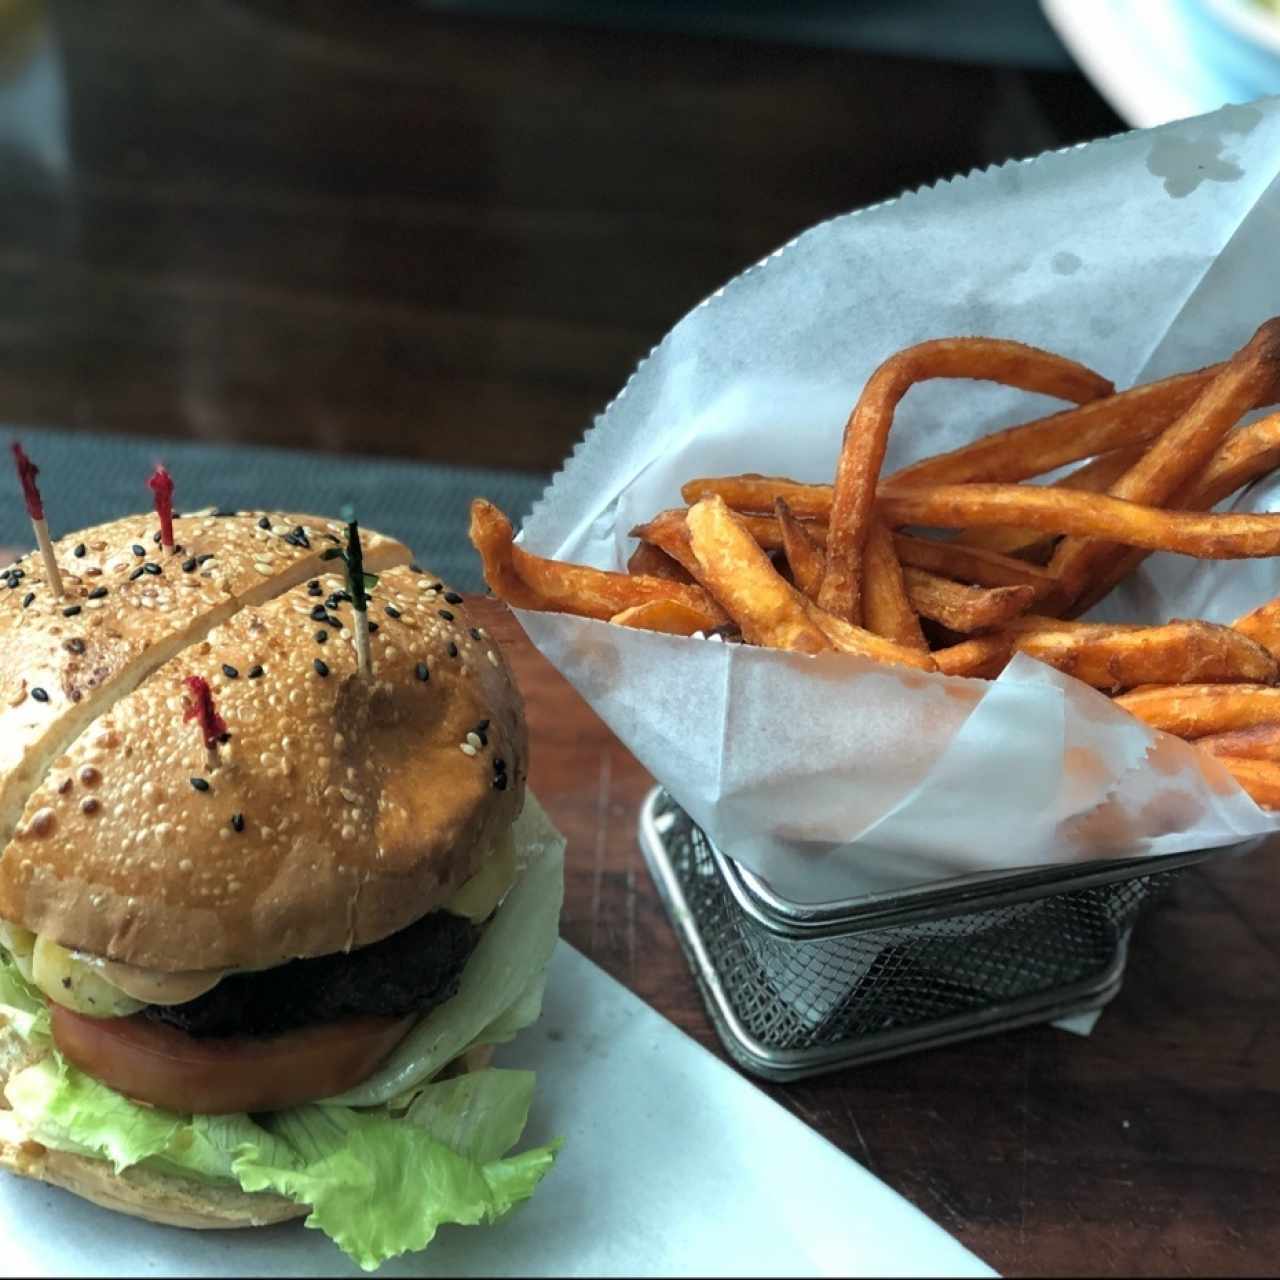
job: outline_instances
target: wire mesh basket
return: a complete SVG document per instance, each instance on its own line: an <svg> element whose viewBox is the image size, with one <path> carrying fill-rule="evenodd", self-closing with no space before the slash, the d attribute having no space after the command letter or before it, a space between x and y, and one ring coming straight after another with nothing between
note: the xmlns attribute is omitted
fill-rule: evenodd
<svg viewBox="0 0 1280 1280"><path fill-rule="evenodd" d="M892 894L808 907L773 896L767 885L717 849L665 791L657 787L645 800L640 819L640 843L721 1039L730 1054L743 1068L770 1079L791 1079L1098 1008L1120 990L1131 928L1140 910L1184 868L1215 850L966 877Z"/></svg>

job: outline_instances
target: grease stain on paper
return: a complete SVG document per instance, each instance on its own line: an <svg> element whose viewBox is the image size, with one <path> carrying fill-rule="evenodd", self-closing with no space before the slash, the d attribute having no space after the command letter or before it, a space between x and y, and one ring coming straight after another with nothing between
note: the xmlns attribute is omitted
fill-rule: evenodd
<svg viewBox="0 0 1280 1280"><path fill-rule="evenodd" d="M1190 128L1179 133L1163 132L1154 137L1146 166L1154 176L1164 179L1165 190L1171 197L1182 198L1191 194L1206 182L1234 182L1243 176L1243 168L1224 154L1228 146L1224 133L1247 134L1262 120L1262 113L1252 106L1237 106L1224 109L1215 115L1213 126L1202 125L1192 137Z"/></svg>

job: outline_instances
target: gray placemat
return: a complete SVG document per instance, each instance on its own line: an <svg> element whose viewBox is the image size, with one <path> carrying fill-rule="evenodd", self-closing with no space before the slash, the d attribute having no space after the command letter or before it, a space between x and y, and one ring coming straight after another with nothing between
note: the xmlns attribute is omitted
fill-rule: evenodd
<svg viewBox="0 0 1280 1280"><path fill-rule="evenodd" d="M150 507L151 495L144 484L156 462L163 461L175 478L175 506L180 512L212 505L224 508L281 508L332 515L350 501L362 523L406 541L423 565L461 590L483 591L478 558L467 539L468 507L473 496L486 496L509 514L517 527L549 481L547 476L498 469L433 465L406 460L356 459L269 448L158 441L39 428L0 428L0 545L29 546L33 539L8 451L9 440L19 438L40 469L39 480L52 533L56 536Z"/></svg>

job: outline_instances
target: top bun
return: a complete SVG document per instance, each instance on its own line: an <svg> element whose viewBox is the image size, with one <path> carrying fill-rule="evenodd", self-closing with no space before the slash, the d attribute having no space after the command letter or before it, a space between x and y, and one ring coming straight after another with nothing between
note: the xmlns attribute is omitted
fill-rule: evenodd
<svg viewBox="0 0 1280 1280"><path fill-rule="evenodd" d="M31 556L14 588L0 592L0 829L8 842L0 859L0 916L71 948L161 972L266 966L362 946L402 929L445 900L470 876L521 809L527 740L519 695L499 650L445 585L408 563L405 547L362 530L366 569L382 576L370 596L372 681L357 676L351 605L330 597L346 587L340 564L319 558L344 535L344 525L315 517L254 513L175 519L176 553L154 546L155 518L135 517L64 538L56 547L67 596L55 601ZM184 721L184 678L203 675L230 734L211 770L198 727Z"/></svg>

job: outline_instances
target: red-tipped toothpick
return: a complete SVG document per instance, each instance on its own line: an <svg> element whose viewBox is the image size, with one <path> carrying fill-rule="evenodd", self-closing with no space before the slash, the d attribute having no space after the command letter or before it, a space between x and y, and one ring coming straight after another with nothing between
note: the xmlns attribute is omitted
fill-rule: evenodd
<svg viewBox="0 0 1280 1280"><path fill-rule="evenodd" d="M174 485L172 478L163 465L157 465L152 475L147 482L154 495L154 502L160 525L161 543L164 548L172 550L174 546L173 527L173 507L172 500Z"/></svg>
<svg viewBox="0 0 1280 1280"><path fill-rule="evenodd" d="M194 720L198 722L207 754L208 767L211 771L217 768L219 763L217 748L229 736L224 722L215 709L209 683L202 677L193 675L185 678L184 683L189 693L183 722Z"/></svg>
<svg viewBox="0 0 1280 1280"><path fill-rule="evenodd" d="M45 518L43 504L36 481L38 469L27 456L19 443L15 441L11 446L24 497L26 508L32 522L38 548L43 559L49 584L56 596L61 597L65 594L61 577L55 558Z"/></svg>

